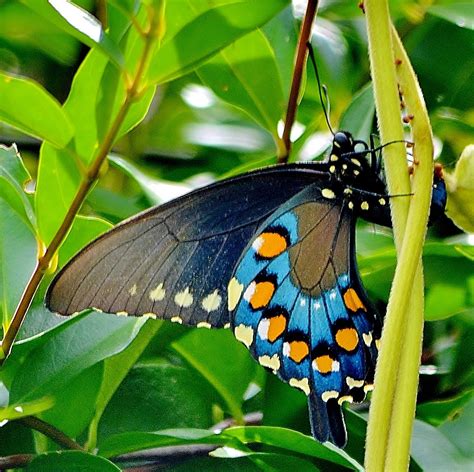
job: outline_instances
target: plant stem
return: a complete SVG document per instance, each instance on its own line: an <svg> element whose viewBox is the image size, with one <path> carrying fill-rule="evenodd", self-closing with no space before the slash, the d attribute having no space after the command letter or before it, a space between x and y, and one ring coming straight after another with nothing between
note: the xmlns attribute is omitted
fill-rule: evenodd
<svg viewBox="0 0 474 472"><path fill-rule="evenodd" d="M77 214L81 207L88 193L99 176L100 170L115 140L130 107L142 91L142 79L147 68L156 41L159 37L161 16L150 9L150 25L145 37L145 42L143 51L131 84L127 88L125 98L101 144L94 159L85 172L85 177L82 181L67 213L62 223L45 252L38 260L34 271L24 291L1 344L0 355L0 366L10 353L12 345L40 283L49 267L52 260L69 231Z"/></svg>
<svg viewBox="0 0 474 472"><path fill-rule="evenodd" d="M422 326L423 286L420 255L422 251L430 203L432 172L432 145L429 124L421 115L427 112L419 108L410 110L415 117L413 123L416 165L411 199L391 199L395 242L399 256L388 306L375 378L375 387L370 410L365 463L367 471L402 470L407 469L411 427L416 396L416 370L419 360ZM379 0L365 0L369 38L369 49L376 104L382 142L402 138L401 121L393 118L400 116L392 42L392 33L387 3ZM400 160L398 165L393 145L383 148L389 193L393 195L409 193L408 178L404 153L399 156ZM421 95L415 81L406 81L404 93L412 97ZM397 47L397 59L402 45L393 37ZM415 127L418 122L423 127L423 131L418 128L415 134ZM405 55L402 60L409 64L408 59Z"/></svg>
<svg viewBox="0 0 474 472"><path fill-rule="evenodd" d="M41 433L51 439L59 445L67 449L78 450L84 450L81 446L61 431L53 426L36 417L32 416L28 416L17 420L24 425Z"/></svg>
<svg viewBox="0 0 474 472"><path fill-rule="evenodd" d="M297 103L299 94L303 71L307 56L307 42L309 41L313 22L317 12L318 0L309 0L307 6L299 37L298 44L290 92L282 137L282 146L279 147L278 163L287 163L291 148L291 141L290 136L292 127L296 117Z"/></svg>
<svg viewBox="0 0 474 472"><path fill-rule="evenodd" d="M415 412L422 344L424 314L423 297L423 279L422 270L418 270L414 281L412 297L408 313L409 327L406 331L399 366L399 381L394 399L391 429L386 458L386 465L390 465L395 470L407 470L409 464L410 440ZM416 144L414 151L414 156L417 163L413 186L414 191L423 195L430 195L433 167L432 158L433 152L431 128L428 115L421 91L414 72L396 30L392 26L392 35L395 54L400 63L397 69L397 73L408 112L416 118L412 122L412 129L413 139ZM419 238L424 237L425 228L420 229ZM414 210L410 209L409 219Z"/></svg>
<svg viewBox="0 0 474 472"><path fill-rule="evenodd" d="M0 470L14 469L19 468L23 468L27 466L37 455L31 454L16 454L14 455L0 457Z"/></svg>

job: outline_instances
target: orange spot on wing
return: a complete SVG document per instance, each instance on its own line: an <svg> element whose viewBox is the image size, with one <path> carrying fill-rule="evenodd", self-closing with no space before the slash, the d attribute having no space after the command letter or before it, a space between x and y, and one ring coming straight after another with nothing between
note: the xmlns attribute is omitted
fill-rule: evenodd
<svg viewBox="0 0 474 472"><path fill-rule="evenodd" d="M353 288L348 288L344 294L343 296L344 302L347 308L353 312L355 312L359 309L361 309L366 312L367 310L357 293Z"/></svg>
<svg viewBox="0 0 474 472"><path fill-rule="evenodd" d="M264 258L271 258L275 257L279 255L286 250L287 246L287 241L283 236L278 233L274 232L268 232L266 233L262 233L259 237L260 246L258 247L257 252L258 255Z"/></svg>
<svg viewBox="0 0 474 472"><path fill-rule="evenodd" d="M269 326L268 330L267 339L272 343L285 332L287 322L285 316L279 315L269 319Z"/></svg>
<svg viewBox="0 0 474 472"><path fill-rule="evenodd" d="M342 348L347 351L353 351L357 347L358 341L358 335L357 331L353 328L342 328L337 331L335 336L337 344Z"/></svg>
<svg viewBox="0 0 474 472"><path fill-rule="evenodd" d="M269 281L264 281L256 284L254 292L250 300L250 303L253 309L259 309L267 306L275 290L275 287L273 283Z"/></svg>
<svg viewBox="0 0 474 472"><path fill-rule="evenodd" d="M289 357L294 361L298 363L302 361L309 353L309 348L306 342L302 341L292 341L290 344L290 348Z"/></svg>
<svg viewBox="0 0 474 472"><path fill-rule="evenodd" d="M321 373L326 374L332 371L333 369L333 359L328 355L324 355L316 357L315 361L317 370Z"/></svg>

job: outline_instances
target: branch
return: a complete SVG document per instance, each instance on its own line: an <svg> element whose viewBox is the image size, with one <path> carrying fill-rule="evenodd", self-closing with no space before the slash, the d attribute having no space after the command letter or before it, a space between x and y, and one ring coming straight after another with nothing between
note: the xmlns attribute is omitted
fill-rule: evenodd
<svg viewBox="0 0 474 472"><path fill-rule="evenodd" d="M24 319L39 285L50 265L52 260L69 231L88 193L99 176L100 170L114 142L130 107L140 94L141 81L148 65L151 54L161 29L160 25L161 15L150 8L150 22L149 27L144 36L145 40L144 48L134 76L126 91L126 97L97 152L96 156L85 172L85 176L60 227L47 248L43 256L39 257L34 271L25 289L0 347L0 366L10 353L12 345Z"/></svg>
<svg viewBox="0 0 474 472"><path fill-rule="evenodd" d="M291 141L290 136L292 127L296 117L297 103L299 94L303 71L307 56L307 42L309 41L313 22L317 12L318 0L309 0L299 36L297 52L294 68L292 81L285 120L284 128L282 136L282 145L279 152L278 163L287 163L291 148Z"/></svg>
<svg viewBox="0 0 474 472"><path fill-rule="evenodd" d="M84 450L81 446L60 430L52 425L36 417L32 416L28 416L17 420L20 423L43 434L65 449L78 450Z"/></svg>

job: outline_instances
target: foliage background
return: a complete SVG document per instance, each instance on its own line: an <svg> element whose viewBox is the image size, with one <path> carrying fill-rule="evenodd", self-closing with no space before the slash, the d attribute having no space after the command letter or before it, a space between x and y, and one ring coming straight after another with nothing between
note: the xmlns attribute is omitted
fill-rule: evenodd
<svg viewBox="0 0 474 472"><path fill-rule="evenodd" d="M106 458L145 448L169 445L212 444L223 446L211 458L205 454L187 461L171 453L168 470L213 469L273 470L299 466L304 470L342 470L363 463L366 405L346 412L349 435L346 455L320 445L299 433L309 434L305 397L262 370L229 332L191 329L171 324L88 313L66 321L43 308L42 299L52 274L45 276L10 357L0 372L0 455L34 454L31 471L82 465L99 470L117 470ZM301 3L260 1L258 9L247 2L176 0L167 2L163 43L175 45L182 57L161 55L149 77L150 85L132 109L110 156L108 169L90 194L59 253L60 267L85 244L113 224L148 207L225 176L275 162L278 122L284 115L299 24L305 6ZM150 1L76 2L110 24L109 36L97 43L79 33L48 4L7 0L0 3L0 91L1 143L16 144L26 167L22 167L13 149L0 149L0 308L5 328L34 267L38 237L47 244L64 215L84 164L89 162L94 144L100 142L123 95L123 85L114 63L122 57L128 70L134 70L140 41L129 27L131 17L142 23ZM467 237L445 219L430 230L424 258L426 282L426 322L418 409L412 446L412 470L465 470L473 465L473 304L474 297L473 252ZM391 2L391 13L418 75L431 117L439 159L449 168L473 137L474 73L473 16L468 4L450 1L429 3L400 0ZM369 82L364 16L355 3L334 0L322 3L312 38L324 83L329 87L332 123L364 140L375 130L373 104ZM389 231L360 223L358 234L358 262L368 292L383 313L396 260ZM320 159L330 140L319 101L313 73L309 73L298 112L292 160ZM235 2L257 27L228 47L223 38L230 25L219 22L199 23L200 15ZM57 456L58 444L31 428L30 415L38 417L99 456L77 451ZM203 431L226 419L257 421L262 412L264 428L238 427L217 435ZM32 88L10 77L27 76L44 89ZM78 156L62 151L74 134ZM180 37L177 33L187 25L196 25L197 31ZM51 96L64 103L75 79L71 94L63 109L51 102ZM216 55L203 56L203 51L214 40ZM268 21L256 21L257 9Z"/></svg>

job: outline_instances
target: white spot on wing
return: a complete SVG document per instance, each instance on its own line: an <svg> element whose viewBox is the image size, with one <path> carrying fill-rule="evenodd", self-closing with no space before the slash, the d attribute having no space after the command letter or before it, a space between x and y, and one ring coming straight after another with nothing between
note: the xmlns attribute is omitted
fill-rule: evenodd
<svg viewBox="0 0 474 472"><path fill-rule="evenodd" d="M258 236L254 241L252 245L252 248L258 253L264 242L263 238L260 236Z"/></svg>
<svg viewBox="0 0 474 472"><path fill-rule="evenodd" d="M249 285L245 291L243 296L246 301L250 303L250 301L255 292L256 288L256 284L253 280Z"/></svg>
<svg viewBox="0 0 474 472"><path fill-rule="evenodd" d="M149 294L149 297L151 301L159 301L163 300L166 294L166 290L163 287L163 283L161 283L154 288L156 289L151 290Z"/></svg>
<svg viewBox="0 0 474 472"><path fill-rule="evenodd" d="M335 198L335 194L331 189L327 188L323 188L321 192L322 196L327 199L333 199Z"/></svg>
<svg viewBox="0 0 474 472"><path fill-rule="evenodd" d="M171 317L170 321L174 323L182 324L183 322L183 321L180 316L175 316Z"/></svg>
<svg viewBox="0 0 474 472"><path fill-rule="evenodd" d="M351 388L360 388L364 386L364 380L356 380L349 376L346 377L346 382L350 389Z"/></svg>
<svg viewBox="0 0 474 472"><path fill-rule="evenodd" d="M134 284L133 285L129 290L129 292L130 296L134 296L137 292L137 286L138 285Z"/></svg>
<svg viewBox="0 0 474 472"><path fill-rule="evenodd" d="M372 334L371 332L367 333L364 333L362 334L363 340L366 346L370 347L371 344L373 339Z"/></svg>
<svg viewBox="0 0 474 472"><path fill-rule="evenodd" d="M210 323L206 322L199 322L196 326L199 328L203 328L210 329L212 327Z"/></svg>
<svg viewBox="0 0 474 472"><path fill-rule="evenodd" d="M267 367L275 371L279 370L280 366L280 360L278 355L274 354L273 356L264 355L259 357L258 360L261 365L265 367Z"/></svg>
<svg viewBox="0 0 474 472"><path fill-rule="evenodd" d="M222 299L222 298L219 294L217 289L213 292L209 294L203 299L201 303L204 310L205 310L209 313L218 309L221 303Z"/></svg>
<svg viewBox="0 0 474 472"><path fill-rule="evenodd" d="M338 404L341 405L345 402L353 403L353 397L349 395L344 395L346 396L341 396L338 400Z"/></svg>
<svg viewBox="0 0 474 472"><path fill-rule="evenodd" d="M361 204L361 209L363 210L367 210L369 209L369 205L367 201L363 201Z"/></svg>
<svg viewBox="0 0 474 472"><path fill-rule="evenodd" d="M193 297L189 289L189 287L186 287L183 291L176 293L175 297L174 298L175 303L179 306L185 308L189 307L193 302Z"/></svg>
<svg viewBox="0 0 474 472"><path fill-rule="evenodd" d="M252 327L244 325L245 324L241 324L234 328L234 334L237 340L238 340L244 344L249 348L253 341L254 332L252 328Z"/></svg>
<svg viewBox="0 0 474 472"><path fill-rule="evenodd" d="M266 318L262 318L258 326L258 333L259 337L263 340L267 340L268 338L268 332L270 325L270 320Z"/></svg>
<svg viewBox="0 0 474 472"><path fill-rule="evenodd" d="M239 283L237 279L234 276L230 281L228 285L228 310L233 311L236 307L240 300L241 295L243 290L243 284Z"/></svg>
<svg viewBox="0 0 474 472"><path fill-rule="evenodd" d="M298 388L303 391L306 395L310 395L310 389L309 385L308 378L299 379L293 378L292 377L289 381L289 385Z"/></svg>
<svg viewBox="0 0 474 472"><path fill-rule="evenodd" d="M340 393L334 390L328 390L330 391L326 391L321 394L321 397L324 402L328 402L329 400L334 398L338 398L339 394Z"/></svg>

